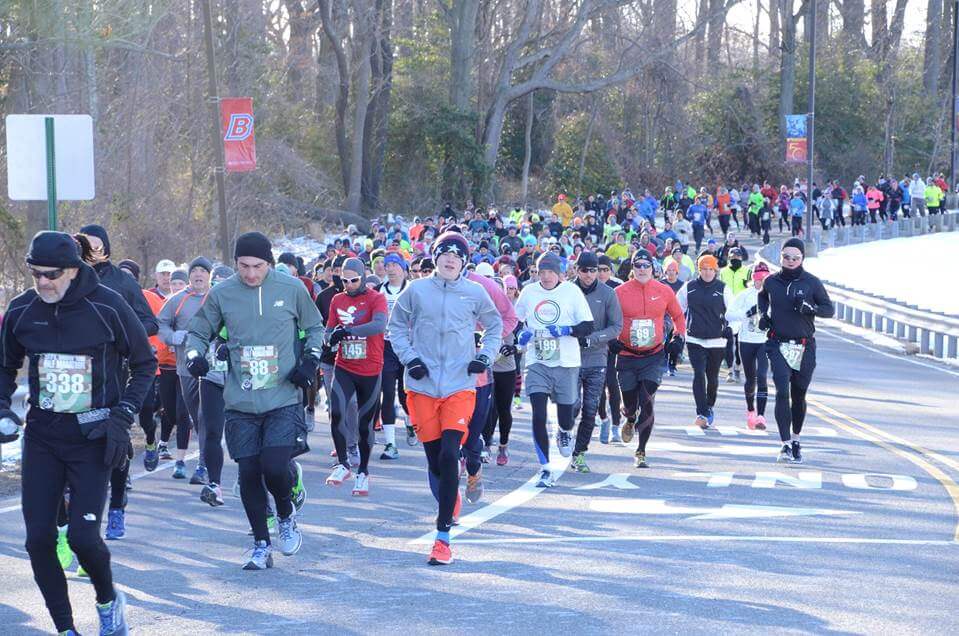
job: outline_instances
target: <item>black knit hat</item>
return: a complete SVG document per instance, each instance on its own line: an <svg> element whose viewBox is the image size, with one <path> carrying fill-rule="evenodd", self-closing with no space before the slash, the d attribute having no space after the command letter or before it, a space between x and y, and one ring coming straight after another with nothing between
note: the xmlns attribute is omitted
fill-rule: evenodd
<svg viewBox="0 0 959 636"><path fill-rule="evenodd" d="M83 264L76 241L69 234L51 231L40 231L33 237L25 261L30 265L44 267L67 268L80 268Z"/></svg>
<svg viewBox="0 0 959 636"><path fill-rule="evenodd" d="M107 231L101 225L91 224L82 227L79 233L95 237L100 239L103 244L103 251L104 255L109 256L111 253L110 243Z"/></svg>
<svg viewBox="0 0 959 636"><path fill-rule="evenodd" d="M125 259L116 264L118 268L128 270L132 274L135 279L139 279L140 274L141 270L140 266L134 261L129 259Z"/></svg>
<svg viewBox="0 0 959 636"><path fill-rule="evenodd" d="M252 257L261 259L271 264L275 263L272 251L272 245L268 238L260 232L249 232L239 236L236 240L234 252L234 258L237 259L241 257Z"/></svg>
<svg viewBox="0 0 959 636"><path fill-rule="evenodd" d="M598 259L594 253L584 251L579 256L576 263L578 268L594 268L598 267L599 263Z"/></svg>
<svg viewBox="0 0 959 636"><path fill-rule="evenodd" d="M783 249L790 247L797 248L804 257L805 251L805 247L804 242L800 239L796 237L792 237L783 243L782 248Z"/></svg>
<svg viewBox="0 0 959 636"><path fill-rule="evenodd" d="M190 263L187 271L191 273L194 268L199 267L206 270L208 273L212 273L213 266L209 259L202 256L199 256Z"/></svg>

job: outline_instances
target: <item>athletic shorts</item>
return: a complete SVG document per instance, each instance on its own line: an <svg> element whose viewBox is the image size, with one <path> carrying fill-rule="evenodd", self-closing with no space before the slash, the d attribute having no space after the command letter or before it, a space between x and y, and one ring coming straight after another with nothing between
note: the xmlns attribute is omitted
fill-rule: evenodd
<svg viewBox="0 0 959 636"><path fill-rule="evenodd" d="M475 407L476 395L475 390L464 390L443 398L438 398L411 391L407 391L407 406L409 410L410 420L419 440L424 443L440 439L444 431L454 430L462 433L461 445L467 441L469 424Z"/></svg>
<svg viewBox="0 0 959 636"><path fill-rule="evenodd" d="M259 455L263 448L278 447L296 447L297 438L301 436L305 439L306 427L304 415L304 407L299 403L259 414L253 414L230 410L225 410L225 436L230 457L235 460Z"/></svg>
<svg viewBox="0 0 959 636"><path fill-rule="evenodd" d="M572 405L577 402L579 391L579 367L550 367L540 364L533 364L527 368L526 380L525 380L527 396L538 393L548 393L554 404Z"/></svg>
<svg viewBox="0 0 959 636"><path fill-rule="evenodd" d="M665 348L655 354L644 357L638 357L619 355L616 367L621 390L625 392L635 390L643 380L649 380L657 385L661 384L666 361L665 356Z"/></svg>

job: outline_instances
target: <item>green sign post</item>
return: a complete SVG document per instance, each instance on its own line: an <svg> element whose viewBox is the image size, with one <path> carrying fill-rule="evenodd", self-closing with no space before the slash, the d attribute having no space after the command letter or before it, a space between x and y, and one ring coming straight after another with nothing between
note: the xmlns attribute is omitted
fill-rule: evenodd
<svg viewBox="0 0 959 636"><path fill-rule="evenodd" d="M54 117L45 117L46 160L47 184L48 229L55 232L57 228L57 198L56 175L55 144Z"/></svg>

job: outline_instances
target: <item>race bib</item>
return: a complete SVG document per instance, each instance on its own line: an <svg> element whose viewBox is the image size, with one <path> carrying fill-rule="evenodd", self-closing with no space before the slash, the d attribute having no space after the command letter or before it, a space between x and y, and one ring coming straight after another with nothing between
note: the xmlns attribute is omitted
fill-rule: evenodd
<svg viewBox="0 0 959 636"><path fill-rule="evenodd" d="M537 330L535 334L534 349L535 359L543 362L559 360L559 339L551 336L547 330Z"/></svg>
<svg viewBox="0 0 959 636"><path fill-rule="evenodd" d="M216 352L214 347L210 347L207 353L207 360L210 366L211 372L228 372L228 361L222 361L216 358Z"/></svg>
<svg viewBox="0 0 959 636"><path fill-rule="evenodd" d="M652 345L655 337L655 327L652 319L633 319L630 328L630 345L634 348L645 348Z"/></svg>
<svg viewBox="0 0 959 636"><path fill-rule="evenodd" d="M367 340L364 338L353 340L342 340L339 344L340 355L346 360L359 360L366 359L367 355Z"/></svg>
<svg viewBox="0 0 959 636"><path fill-rule="evenodd" d="M39 396L39 408L59 413L81 413L91 410L92 402L92 358L86 355L52 354L39 354L38 364Z"/></svg>
<svg viewBox="0 0 959 636"><path fill-rule="evenodd" d="M271 345L264 346L244 346L241 350L241 389L246 390L259 390L275 388L279 383L279 375L278 354L275 347Z"/></svg>
<svg viewBox="0 0 959 636"><path fill-rule="evenodd" d="M780 352L790 368L796 371L800 370L805 348L804 344L786 342L782 342L780 345Z"/></svg>

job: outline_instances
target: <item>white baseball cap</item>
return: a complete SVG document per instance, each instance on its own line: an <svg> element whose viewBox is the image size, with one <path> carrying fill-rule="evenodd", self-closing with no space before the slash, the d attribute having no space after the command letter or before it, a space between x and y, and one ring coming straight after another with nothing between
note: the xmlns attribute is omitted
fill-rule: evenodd
<svg viewBox="0 0 959 636"><path fill-rule="evenodd" d="M167 259L163 259L158 262L155 269L155 273L171 273L176 271L177 267L171 260Z"/></svg>

